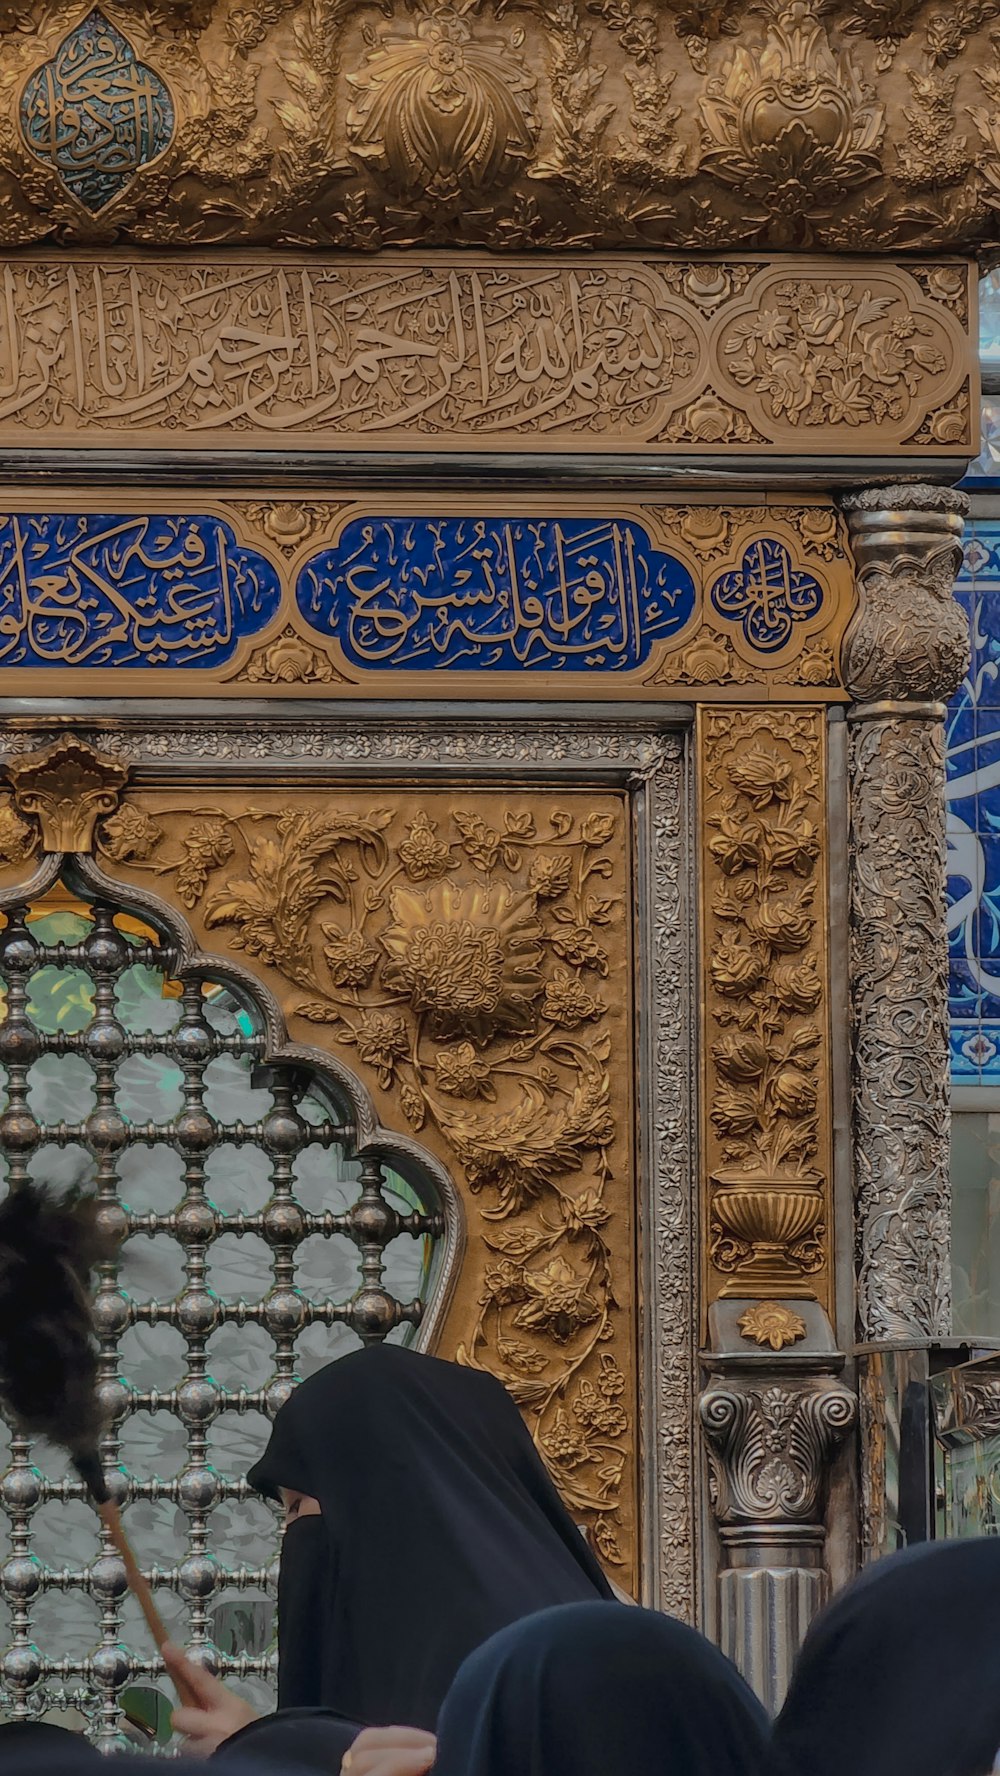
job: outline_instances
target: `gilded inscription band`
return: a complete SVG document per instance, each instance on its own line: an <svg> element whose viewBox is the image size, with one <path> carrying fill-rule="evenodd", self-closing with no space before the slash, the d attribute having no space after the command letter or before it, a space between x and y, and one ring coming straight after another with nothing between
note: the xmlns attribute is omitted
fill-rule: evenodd
<svg viewBox="0 0 1000 1776"><path fill-rule="evenodd" d="M422 258L339 259L71 256L7 259L0 282L0 447L85 443L133 447L263 449L286 443L359 449L635 452L776 454L974 455L977 418L970 383L970 267L808 259L733 259L696 267L683 260Z"/></svg>

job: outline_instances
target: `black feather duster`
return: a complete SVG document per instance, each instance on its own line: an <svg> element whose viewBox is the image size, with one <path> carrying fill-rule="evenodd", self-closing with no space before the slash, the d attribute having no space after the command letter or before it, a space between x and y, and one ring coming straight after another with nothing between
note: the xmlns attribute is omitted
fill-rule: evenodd
<svg viewBox="0 0 1000 1776"><path fill-rule="evenodd" d="M115 1256L116 1240L99 1225L97 1200L78 1189L60 1197L31 1182L17 1184L0 1203L0 1404L25 1435L44 1437L67 1450L76 1469L90 1491L107 1530L124 1563L126 1577L158 1647L164 1647L168 1639L148 1582L137 1565L116 1504L105 1484L99 1450L104 1424L98 1393L98 1346L93 1327L92 1272ZM180 1677L177 1684L183 1700L191 1702L193 1694Z"/></svg>
<svg viewBox="0 0 1000 1776"><path fill-rule="evenodd" d="M44 1437L67 1449L99 1504L107 1499L97 1448L104 1428L97 1390L97 1345L93 1330L91 1276L95 1267L115 1256L115 1238L99 1226L96 1199L76 1191L61 1198L30 1182L13 1188L0 1205L0 1398L10 1417L27 1435Z"/></svg>

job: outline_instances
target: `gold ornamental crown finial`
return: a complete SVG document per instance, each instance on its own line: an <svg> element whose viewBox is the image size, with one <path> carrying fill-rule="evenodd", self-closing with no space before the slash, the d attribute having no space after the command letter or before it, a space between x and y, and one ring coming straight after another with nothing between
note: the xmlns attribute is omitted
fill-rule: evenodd
<svg viewBox="0 0 1000 1776"><path fill-rule="evenodd" d="M42 848L45 853L79 853L92 851L96 821L114 810L128 777L128 768L72 736L64 736L42 750L7 762L6 771L18 813L37 819L41 834Z"/></svg>

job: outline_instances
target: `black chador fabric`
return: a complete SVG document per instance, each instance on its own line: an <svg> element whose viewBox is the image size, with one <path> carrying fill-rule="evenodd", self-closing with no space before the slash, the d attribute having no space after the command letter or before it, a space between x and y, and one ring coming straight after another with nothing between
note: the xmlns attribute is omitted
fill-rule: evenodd
<svg viewBox="0 0 1000 1776"><path fill-rule="evenodd" d="M762 1776L769 1722L763 1708L730 1662L698 1632L665 1616L616 1604L597 1603L552 1609L502 1631L465 1662L441 1711L434 1776Z"/></svg>
<svg viewBox="0 0 1000 1776"><path fill-rule="evenodd" d="M29 1749L29 1742L26 1736L15 1748L12 1740L9 1755L5 1743L0 1763L4 1776L77 1776L81 1763L79 1750L54 1741L43 1746L40 1740ZM116 1756L108 1763L100 1759L104 1767L114 1771L114 1776L150 1776L151 1758L142 1754ZM257 1763L248 1760L231 1766L226 1776L275 1776L274 1766L265 1762ZM281 1765L283 1776L294 1776L295 1766L289 1761ZM191 1768L195 1766L182 1764L180 1768ZM70 1732L68 1739L78 1737ZM88 1767L92 1760L86 1759Z"/></svg>
<svg viewBox="0 0 1000 1776"><path fill-rule="evenodd" d="M327 1711L310 1708L287 1710L253 1721L222 1743L213 1754L212 1762L243 1764L248 1760L284 1771L319 1771L324 1776L337 1776L344 1756L361 1730L357 1723L348 1722Z"/></svg>
<svg viewBox="0 0 1000 1776"><path fill-rule="evenodd" d="M311 1515L294 1520L285 1532L279 1569L278 1600L278 1706L281 1710L315 1706L324 1689L325 1624L332 1594L332 1561L325 1516ZM315 1624L315 1633L303 1634L303 1624Z"/></svg>
<svg viewBox="0 0 1000 1776"><path fill-rule="evenodd" d="M775 1776L939 1776L988 1776L1000 1745L1000 1540L992 1538L920 1546L877 1563L834 1600L809 1631L773 1735Z"/></svg>
<svg viewBox="0 0 1000 1776"><path fill-rule="evenodd" d="M371 1725L407 1724L432 1729L446 1690L465 1656L498 1629L547 1605L610 1596L604 1575L556 1492L515 1405L500 1383L486 1374L393 1346L377 1346L336 1361L303 1383L275 1418L267 1451L249 1475L250 1484L271 1497L283 1486L318 1498L323 1517L296 1521L289 1528L279 1584L284 1615L279 1627L279 1705L318 1705Z"/></svg>
<svg viewBox="0 0 1000 1776"><path fill-rule="evenodd" d="M65 1766L74 1768L79 1764L90 1765L99 1762L99 1753L82 1735L52 1723L24 1721L0 1724L0 1766L4 1771L17 1765L38 1770Z"/></svg>

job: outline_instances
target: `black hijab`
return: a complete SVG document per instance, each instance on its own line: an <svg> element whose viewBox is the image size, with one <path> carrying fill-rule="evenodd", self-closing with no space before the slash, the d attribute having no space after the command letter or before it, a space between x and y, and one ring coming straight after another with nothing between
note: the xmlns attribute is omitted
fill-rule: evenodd
<svg viewBox="0 0 1000 1776"><path fill-rule="evenodd" d="M832 1602L811 1627L793 1674L788 1696L774 1729L774 1771L782 1776L948 1776L988 1776L1000 1744L1000 1540L989 1538L923 1545L876 1563Z"/></svg>
<svg viewBox="0 0 1000 1776"><path fill-rule="evenodd" d="M500 1627L553 1604L611 1596L599 1565L562 1503L511 1397L494 1377L395 1346L380 1345L337 1360L304 1382L277 1414L266 1452L247 1478L256 1489L273 1498L281 1485L318 1498L323 1515L300 1518L286 1531L279 1578L279 1707L323 1706L364 1724L433 1727L445 1693L463 1659Z"/></svg>
<svg viewBox="0 0 1000 1776"><path fill-rule="evenodd" d="M16 1745L12 1738L9 1754L5 1740L2 1758L3 1776L76 1776L81 1766L79 1750L50 1739L34 1741L26 1734ZM115 1755L107 1762L90 1746L93 1757L116 1776L150 1776L150 1756L129 1754ZM248 1761L231 1767L226 1776L274 1776L274 1766ZM289 1761L282 1765L282 1771L292 1776L295 1768ZM193 1764L187 1764L171 1764L172 1769L196 1768ZM80 1735L67 1731L66 1739L80 1739Z"/></svg>
<svg viewBox="0 0 1000 1776"><path fill-rule="evenodd" d="M211 1755L212 1761L243 1765L248 1758L265 1765L322 1772L324 1776L337 1776L344 1757L361 1729L357 1723L345 1721L328 1711L311 1709L288 1709L252 1721L225 1740Z"/></svg>
<svg viewBox="0 0 1000 1776"><path fill-rule="evenodd" d="M433 1776L761 1776L769 1733L766 1712L732 1665L702 1634L668 1617L615 1604L597 1603L551 1609L502 1631L465 1661L442 1710Z"/></svg>
<svg viewBox="0 0 1000 1776"><path fill-rule="evenodd" d="M51 1722L33 1721L13 1721L0 1725L0 1764L6 1772L15 1760L23 1760L25 1767L38 1769L61 1766L76 1768L80 1763L89 1765L99 1760L100 1755L92 1744L81 1734Z"/></svg>

